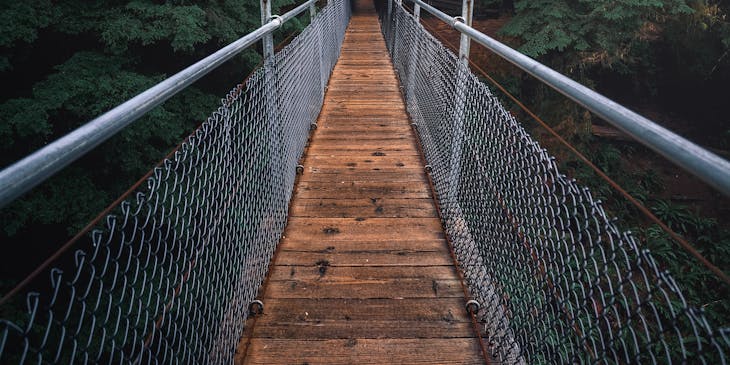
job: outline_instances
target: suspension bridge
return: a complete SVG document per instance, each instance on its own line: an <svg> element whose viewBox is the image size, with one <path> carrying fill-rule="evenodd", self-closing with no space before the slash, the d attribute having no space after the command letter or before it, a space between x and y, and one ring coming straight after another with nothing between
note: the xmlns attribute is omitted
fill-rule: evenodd
<svg viewBox="0 0 730 365"><path fill-rule="evenodd" d="M466 64L471 39L489 48L726 193L730 192L730 163L470 28L472 3L467 0L461 17L451 17L419 0L410 12L399 2L386 2L376 10L371 0L331 0L319 10L311 0L280 16L272 16L270 2L263 0L261 28L164 81L0 173L0 203L4 206L205 74L257 41L263 41L264 64L222 99L220 108L151 172L3 299L24 297L22 315L0 320L0 363L362 364L688 363L728 363L730 328L707 318L699 305L684 300L683 289L630 232L622 231L587 190L559 172L553 158L533 140ZM463 33L459 55L452 53L419 23L422 8ZM308 9L312 22L284 48L274 53L272 31Z"/></svg>

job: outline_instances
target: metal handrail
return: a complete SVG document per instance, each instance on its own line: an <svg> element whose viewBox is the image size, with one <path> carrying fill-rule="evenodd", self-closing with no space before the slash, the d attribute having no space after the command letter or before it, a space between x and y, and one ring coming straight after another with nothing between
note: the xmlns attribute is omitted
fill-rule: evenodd
<svg viewBox="0 0 730 365"><path fill-rule="evenodd" d="M648 119L523 54L444 13L421 0L410 0L419 6L501 57L587 109L647 147L653 150L718 190L727 196L730 196L730 162Z"/></svg>
<svg viewBox="0 0 730 365"><path fill-rule="evenodd" d="M277 29L283 24L309 8L317 0L309 0L281 16L274 17L267 23L252 32L222 48L216 52L179 72L53 142L0 171L0 209L93 149L154 108L167 100L259 40Z"/></svg>

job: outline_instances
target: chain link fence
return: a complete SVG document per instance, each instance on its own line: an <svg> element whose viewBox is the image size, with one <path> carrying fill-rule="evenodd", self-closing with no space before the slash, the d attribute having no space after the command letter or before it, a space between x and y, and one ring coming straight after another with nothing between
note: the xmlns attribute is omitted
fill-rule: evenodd
<svg viewBox="0 0 730 365"><path fill-rule="evenodd" d="M686 301L682 289L631 233L620 230L589 191L558 171L554 158L527 133L484 84L455 55L424 29L414 17L398 5L393 5L392 17L385 6L380 10L382 26L391 56L403 87L407 105L429 164L444 223L473 298L482 304L478 313L491 354L497 362L538 364L567 363L727 363L730 352L730 330L708 322L700 306Z"/></svg>
<svg viewBox="0 0 730 365"><path fill-rule="evenodd" d="M252 302L256 296L285 225L298 161L323 102L324 88L338 56L350 14L348 0L330 0L302 33L222 100L222 106L166 160L156 168L144 184L131 193L81 242L70 260L60 260L51 271L47 290L27 294L27 310L17 318L0 320L0 363L96 363L231 364Z"/></svg>

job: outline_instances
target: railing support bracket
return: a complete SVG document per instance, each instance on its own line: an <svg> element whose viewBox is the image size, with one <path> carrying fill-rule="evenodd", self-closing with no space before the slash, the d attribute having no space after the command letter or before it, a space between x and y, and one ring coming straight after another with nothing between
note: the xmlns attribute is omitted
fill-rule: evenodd
<svg viewBox="0 0 730 365"><path fill-rule="evenodd" d="M479 302L473 299L468 301L465 305L465 309L466 309L468 313L476 315L479 310L481 306Z"/></svg>
<svg viewBox="0 0 730 365"><path fill-rule="evenodd" d="M263 313L264 311L264 303L260 300L253 300L249 305L249 312L251 317L255 317Z"/></svg>

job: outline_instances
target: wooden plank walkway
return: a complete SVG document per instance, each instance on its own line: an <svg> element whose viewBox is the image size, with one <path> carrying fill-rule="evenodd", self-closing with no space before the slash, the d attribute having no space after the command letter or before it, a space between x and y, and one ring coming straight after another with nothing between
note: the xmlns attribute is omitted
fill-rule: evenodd
<svg viewBox="0 0 730 365"><path fill-rule="evenodd" d="M332 75L321 115L304 161L305 172L301 176L292 201L289 221L264 294L265 311L247 331L251 338L249 344L240 348L238 362L248 364L483 364L479 346L464 308L465 302L461 285L450 256L418 150L400 94L398 82L385 46L376 14L368 0L360 0L347 31L341 55Z"/></svg>

